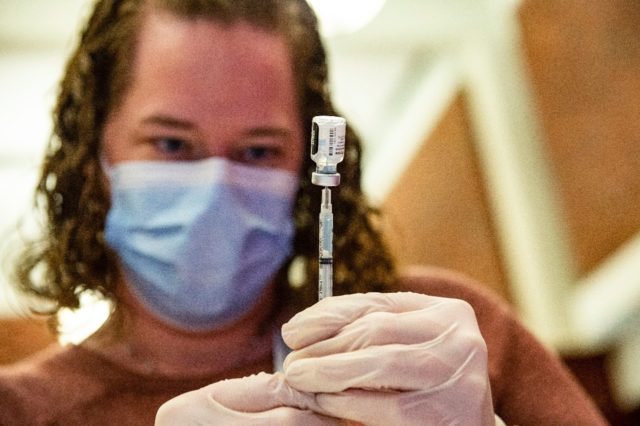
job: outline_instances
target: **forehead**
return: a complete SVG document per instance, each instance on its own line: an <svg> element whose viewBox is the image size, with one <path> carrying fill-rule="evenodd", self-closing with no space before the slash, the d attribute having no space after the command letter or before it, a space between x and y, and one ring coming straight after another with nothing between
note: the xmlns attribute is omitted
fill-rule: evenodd
<svg viewBox="0 0 640 426"><path fill-rule="evenodd" d="M218 115L224 111L228 115L236 114L249 105L255 114L260 112L255 110L273 103L290 103L297 95L290 52L284 36L262 29L243 21L228 24L205 18L180 18L168 12L154 10L148 12L144 18L138 37L129 91L143 93L147 104L160 101L149 96L154 93L188 109L196 108L202 111L213 108Z"/></svg>

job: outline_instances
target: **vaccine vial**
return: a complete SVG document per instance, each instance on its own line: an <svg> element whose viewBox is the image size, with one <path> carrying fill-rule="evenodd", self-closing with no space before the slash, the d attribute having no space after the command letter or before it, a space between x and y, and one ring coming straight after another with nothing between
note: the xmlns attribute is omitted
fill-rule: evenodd
<svg viewBox="0 0 640 426"><path fill-rule="evenodd" d="M340 176L337 170L337 164L344 159L346 124L345 118L334 116L317 116L312 119L311 142L311 158L316 164L316 171L312 173L312 183L326 187L339 185L340 181Z"/></svg>

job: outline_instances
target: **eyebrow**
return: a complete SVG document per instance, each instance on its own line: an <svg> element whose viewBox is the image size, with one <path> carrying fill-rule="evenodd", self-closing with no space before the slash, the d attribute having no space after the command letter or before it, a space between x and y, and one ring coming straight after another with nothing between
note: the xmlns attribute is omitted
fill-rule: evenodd
<svg viewBox="0 0 640 426"><path fill-rule="evenodd" d="M142 120L142 124L154 124L181 129L188 130L194 129L196 126L190 120L185 120L162 114L148 116ZM278 136L287 138L291 138L293 132L289 129L285 127L271 126L259 126L248 129L245 133L247 136L256 137L271 137Z"/></svg>
<svg viewBox="0 0 640 426"><path fill-rule="evenodd" d="M142 120L142 124L156 124L171 127L183 129L187 130L192 129L195 127L193 123L187 120L184 120L169 116L165 115L152 115Z"/></svg>
<svg viewBox="0 0 640 426"><path fill-rule="evenodd" d="M290 138L292 134L292 131L286 128L280 127L273 127L263 126L261 127L250 128L246 133L249 136L262 137L281 136L285 137Z"/></svg>

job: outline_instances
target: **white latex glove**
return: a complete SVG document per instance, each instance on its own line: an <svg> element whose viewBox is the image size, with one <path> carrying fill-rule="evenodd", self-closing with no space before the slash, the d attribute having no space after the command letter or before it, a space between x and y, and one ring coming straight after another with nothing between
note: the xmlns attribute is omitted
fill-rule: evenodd
<svg viewBox="0 0 640 426"><path fill-rule="evenodd" d="M467 302L412 293L367 293L327 298L293 317L283 328L283 340L294 350L285 361L284 370L286 381L299 391L316 393L317 411L336 417L360 422L366 425L495 425L487 367L487 351L472 309Z"/></svg>
<svg viewBox="0 0 640 426"><path fill-rule="evenodd" d="M343 422L309 411L315 407L314 396L293 389L288 386L280 373L273 374L261 373L249 377L221 381L197 390L183 394L163 404L157 412L155 424L159 426L164 425L257 425L300 425L321 426L345 424Z"/></svg>

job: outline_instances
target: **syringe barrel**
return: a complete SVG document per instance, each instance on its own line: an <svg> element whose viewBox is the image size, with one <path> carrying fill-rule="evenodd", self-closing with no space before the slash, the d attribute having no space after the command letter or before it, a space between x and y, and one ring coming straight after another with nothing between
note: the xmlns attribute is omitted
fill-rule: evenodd
<svg viewBox="0 0 640 426"><path fill-rule="evenodd" d="M321 261L324 259L332 259L333 255L333 217L331 199L331 190L325 187L322 191L322 196L321 209L319 215L319 223L320 227L319 232L319 256Z"/></svg>
<svg viewBox="0 0 640 426"><path fill-rule="evenodd" d="M333 217L331 199L331 192L329 188L322 189L322 196L321 209L319 215L319 222L320 226L319 233L319 298L320 300L326 297L332 296L333 280Z"/></svg>
<svg viewBox="0 0 640 426"><path fill-rule="evenodd" d="M311 158L316 164L316 174L337 174L337 164L344 159L346 126L346 121L344 118L335 116L315 116L312 121L311 142Z"/></svg>
<svg viewBox="0 0 640 426"><path fill-rule="evenodd" d="M333 295L333 268L332 264L320 264L319 275L319 283L318 292L319 300L329 297Z"/></svg>

